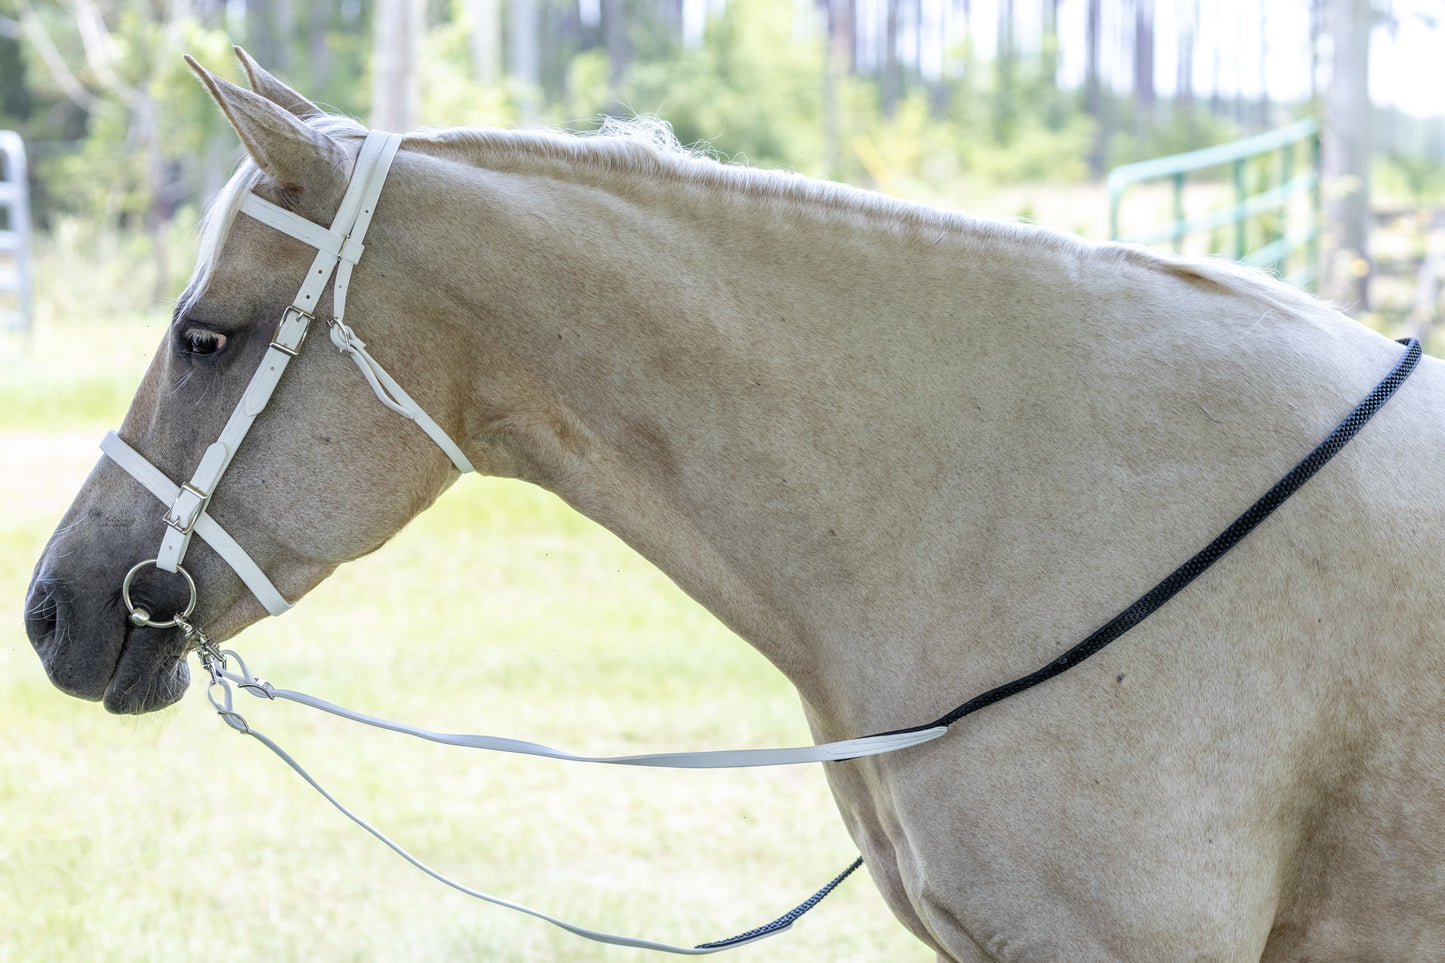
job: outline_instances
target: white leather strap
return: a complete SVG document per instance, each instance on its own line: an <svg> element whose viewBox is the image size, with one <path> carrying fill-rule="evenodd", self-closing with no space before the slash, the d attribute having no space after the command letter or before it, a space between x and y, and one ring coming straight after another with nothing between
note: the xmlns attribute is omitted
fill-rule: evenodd
<svg viewBox="0 0 1445 963"><path fill-rule="evenodd" d="M229 534L202 510L195 519L194 529L232 568L272 616L280 615L292 607L283 597L259 567ZM173 503L180 488L112 431L107 433L100 443L101 450L145 487L163 503Z"/></svg>
<svg viewBox="0 0 1445 963"><path fill-rule="evenodd" d="M600 931L571 923L515 902L464 885L429 867L333 796L278 744L252 727L234 707L231 682L262 699L287 699L360 722L446 744L546 756L564 760L676 768L710 768L832 761L890 751L941 736L946 728L851 740L820 746L778 750L750 750L602 758L580 756L514 740L437 733L367 716L303 694L277 688L250 673L241 657L232 651L217 651L203 636L199 650L203 666L211 675L210 700L228 726L264 744L339 811L422 872L457 891L489 903L529 915L593 942L684 955L705 955L753 943L787 930L862 864L861 858L789 913L768 924L729 939L692 946L670 944ZM239 671L227 668L233 658Z"/></svg>
<svg viewBox="0 0 1445 963"><path fill-rule="evenodd" d="M412 865L434 879L464 894L491 904L525 914L558 927L575 935L598 943L682 955L706 955L749 944L787 930L791 923L754 935L738 938L722 944L687 947L599 931L568 922L522 904L489 894L460 883L431 868L339 801L323 787L288 753L268 737L244 724L238 725L227 718L233 727L265 745L339 811Z"/></svg>
<svg viewBox="0 0 1445 963"><path fill-rule="evenodd" d="M188 484L191 489L205 493L207 498L213 492L249 429L271 398L282 374L293 356L287 350L273 345L268 348L237 406L232 412L217 441L209 447ZM175 571L184 557L191 533L168 526L157 559L157 566L167 571ZM183 514L185 505L173 504L167 516Z"/></svg>
<svg viewBox="0 0 1445 963"><path fill-rule="evenodd" d="M275 229L298 239L312 247L334 256L339 255L347 235L324 227L251 193L247 193L241 204L241 211Z"/></svg>
<svg viewBox="0 0 1445 963"><path fill-rule="evenodd" d="M415 422L448 456L461 473L466 474L475 470L473 465L451 438L400 386L365 349L365 345L348 326L338 320L330 325L330 337L340 350L352 358L380 401L395 412Z"/></svg>
<svg viewBox="0 0 1445 963"><path fill-rule="evenodd" d="M527 741L484 735L441 733L383 719L345 708L308 694L276 687L253 677L228 674L232 681L272 698L287 700L332 714L352 721L446 745L535 756L562 761L653 768L692 769L747 768L839 761L892 752L935 739L946 733L946 727L868 736L817 745L781 748L659 753L608 757L582 755Z"/></svg>
<svg viewBox="0 0 1445 963"><path fill-rule="evenodd" d="M381 172L380 176L369 178L363 189L357 196L355 212L347 212L353 225L348 234L355 242L355 250L339 252L342 259L338 267L335 285L333 289L333 316L338 323L344 320L345 306L352 270L362 251L361 242L367 231L389 168L402 140L401 135L373 132L368 136L358 160L358 168L364 160Z"/></svg>

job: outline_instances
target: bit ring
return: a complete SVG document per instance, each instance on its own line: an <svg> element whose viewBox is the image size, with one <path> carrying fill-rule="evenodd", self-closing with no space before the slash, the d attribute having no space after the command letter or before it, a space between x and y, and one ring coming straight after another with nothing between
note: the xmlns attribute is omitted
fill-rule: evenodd
<svg viewBox="0 0 1445 963"><path fill-rule="evenodd" d="M146 608L134 605L130 596L130 586L136 574L147 565L155 565L158 559L152 558L138 563L129 570L122 583L122 597L128 611L130 623L138 627L170 628L180 624L180 619L188 618L197 603L197 592L196 585L191 575L182 566L177 566L176 572L185 578L190 592L190 600L178 618L167 621L154 621Z"/></svg>

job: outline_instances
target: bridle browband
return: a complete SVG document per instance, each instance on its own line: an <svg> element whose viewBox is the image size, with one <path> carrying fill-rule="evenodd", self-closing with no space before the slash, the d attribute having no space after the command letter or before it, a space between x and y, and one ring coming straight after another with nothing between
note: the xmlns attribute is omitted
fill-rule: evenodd
<svg viewBox="0 0 1445 963"><path fill-rule="evenodd" d="M280 689L250 674L236 652L218 650L188 619L196 603L196 583L181 565L192 534L198 534L225 560L273 616L292 607L249 556L205 511L212 493L252 424L270 399L288 362L298 354L324 289L335 273L334 316L328 323L334 345L352 357L382 403L419 424L463 474L475 469L453 441L365 351L365 346L343 320L349 276L363 253L363 239L401 136L371 131L365 140L337 214L329 230L248 192L238 210L317 249L317 255L296 297L283 314L265 356L218 439L207 450L190 481L179 486L111 431L100 448L166 505L166 530L156 558L140 562L126 574L121 590L133 624L163 628L180 625L210 676L209 698L227 724L265 744L338 809L423 872L471 896L537 917L590 940L693 956L741 946L785 930L862 864L861 857L798 907L773 922L730 939L684 947L604 933L565 922L525 906L463 886L426 866L335 799L280 747L248 724L232 705L231 683L266 699L286 699L356 721L451 745L542 756L567 761L670 768L734 768L845 760L895 751L937 738L961 718L1055 677L1089 658L1158 609L1235 546L1338 452L1392 396L1421 360L1419 342L1405 338L1406 351L1389 374L1318 447L1205 548L1115 618L1039 670L973 698L931 723L855 739L804 747L593 758L514 739L432 732L364 715L302 693ZM150 564L183 577L190 588L190 603L170 621L154 621L149 611L132 603L128 590L135 575ZM239 673L228 668L230 658L237 662Z"/></svg>

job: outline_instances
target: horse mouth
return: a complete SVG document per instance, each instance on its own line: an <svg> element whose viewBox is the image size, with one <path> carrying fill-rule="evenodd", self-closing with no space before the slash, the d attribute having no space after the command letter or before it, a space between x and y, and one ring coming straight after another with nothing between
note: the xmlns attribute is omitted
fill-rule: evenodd
<svg viewBox="0 0 1445 963"><path fill-rule="evenodd" d="M26 605L26 630L51 682L64 693L89 701L100 701L105 709L113 714L133 715L159 710L180 700L190 681L184 634L177 628L137 627L130 623L118 598L101 606L102 618L89 620L93 627L85 631L78 607L61 586L36 579Z"/></svg>
<svg viewBox="0 0 1445 963"><path fill-rule="evenodd" d="M185 657L185 641L180 629L130 628L127 632L120 659L103 693L102 706L113 714L132 715L155 711L173 704L182 698L190 682L190 672ZM146 639L143 644L133 644L140 634L161 635L161 639Z"/></svg>

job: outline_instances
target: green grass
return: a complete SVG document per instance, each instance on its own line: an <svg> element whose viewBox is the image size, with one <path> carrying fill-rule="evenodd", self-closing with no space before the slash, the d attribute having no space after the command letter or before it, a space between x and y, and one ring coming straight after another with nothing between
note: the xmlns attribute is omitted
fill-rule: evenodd
<svg viewBox="0 0 1445 963"><path fill-rule="evenodd" d="M5 341L0 380L0 581L11 605L0 643L0 961L389 960L621 961L655 956L590 944L534 920L469 900L424 877L338 814L260 745L227 729L196 685L179 706L141 719L119 719L52 689L24 636L19 610L34 559L99 453L94 444L120 418L166 319L154 312L115 321L43 322L29 347ZM810 741L791 687L766 662L613 537L539 490L491 479L466 479L383 550L340 571L286 616L257 625L233 641L255 672L276 683L418 725L517 736L597 754L794 744ZM426 861L472 885L596 928L686 944L730 936L791 908L855 856L818 768L676 773L578 766L439 747L357 727L299 707L240 698L249 722L288 748L336 794ZM731 954L740 961L931 961L893 919L862 874L786 934Z"/></svg>

